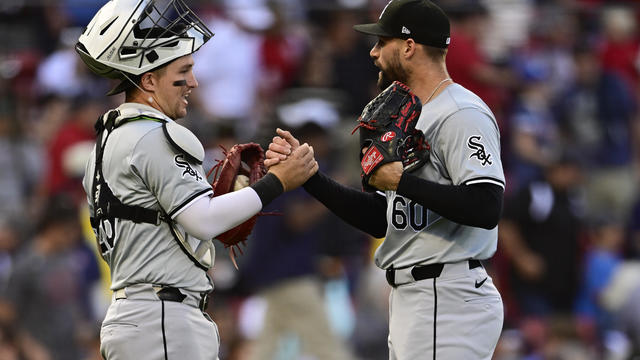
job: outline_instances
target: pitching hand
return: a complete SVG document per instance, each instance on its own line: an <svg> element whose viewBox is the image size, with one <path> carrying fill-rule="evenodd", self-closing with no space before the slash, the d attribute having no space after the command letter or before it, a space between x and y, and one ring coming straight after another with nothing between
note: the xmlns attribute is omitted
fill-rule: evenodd
<svg viewBox="0 0 640 360"><path fill-rule="evenodd" d="M278 159L278 162L274 165L270 165L269 172L274 174L280 181L284 187L284 191L288 191L296 188L303 184L318 171L318 164L314 157L313 148L306 143L298 146L283 160Z"/></svg>
<svg viewBox="0 0 640 360"><path fill-rule="evenodd" d="M401 161L396 161L385 164L381 166L373 172L369 180L369 185L383 191L389 190L393 191L397 190L398 185L404 169ZM368 148L366 147L362 149L362 154L366 154Z"/></svg>
<svg viewBox="0 0 640 360"><path fill-rule="evenodd" d="M402 162L396 161L385 164L376 169L373 173L369 180L369 185L370 185L380 190L385 191L387 190L396 191L403 171L403 167Z"/></svg>
<svg viewBox="0 0 640 360"><path fill-rule="evenodd" d="M265 166L269 168L283 160L287 159L291 152L296 150L300 145L299 141L289 132L278 128L276 131L279 136L275 136L272 140L272 143L269 144L269 148L266 152Z"/></svg>

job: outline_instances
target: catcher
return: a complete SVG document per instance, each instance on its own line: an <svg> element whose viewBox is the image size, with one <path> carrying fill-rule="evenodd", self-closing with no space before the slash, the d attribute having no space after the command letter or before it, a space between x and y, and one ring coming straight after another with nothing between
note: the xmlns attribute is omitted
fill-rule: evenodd
<svg viewBox="0 0 640 360"><path fill-rule="evenodd" d="M443 11L428 0L392 0L383 10L376 24L355 25L355 30L378 36L378 41L369 53L380 70L378 84L384 91L366 106L359 120L361 169L363 188L370 191L363 192L340 185L322 173L317 173L304 184L305 189L345 221L377 238L386 237L375 253L375 264L386 272L387 281L391 287L388 347L390 360L432 359L491 359L502 328L503 312L501 297L480 261L491 257L497 248L497 224L500 217L505 182L500 159L499 130L493 114L480 98L449 78L445 63L449 37L449 21ZM284 154L299 147L299 143L290 133L279 130L267 153L266 166L272 166L287 158Z"/></svg>
<svg viewBox="0 0 640 360"><path fill-rule="evenodd" d="M317 169L312 148L304 144L285 161L265 172L262 149L253 143L231 149L214 190L207 180L202 167L204 149L193 133L174 121L186 115L189 95L199 85L192 71L194 64L192 54L214 35L181 0L111 0L101 8L80 36L76 49L82 60L95 74L122 80L109 94L125 93L125 103L101 116L96 123L97 142L87 166L83 183L89 203L92 224L102 256L109 266L113 299L101 327L101 352L104 359L217 359L220 338L216 325L204 311L213 285L207 273L214 260L212 239L220 237L229 242L242 240L251 230L252 218L267 204L284 191L291 190L306 181ZM241 160L250 167L238 181ZM237 182L237 191L231 191Z"/></svg>

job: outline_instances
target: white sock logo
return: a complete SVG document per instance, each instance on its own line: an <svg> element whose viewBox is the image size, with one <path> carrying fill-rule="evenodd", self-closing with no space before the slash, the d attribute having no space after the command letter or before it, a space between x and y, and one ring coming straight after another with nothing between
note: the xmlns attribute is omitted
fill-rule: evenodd
<svg viewBox="0 0 640 360"><path fill-rule="evenodd" d="M390 0L387 4L383 9L379 17L379 21L381 19L388 6L390 5L393 0Z"/></svg>

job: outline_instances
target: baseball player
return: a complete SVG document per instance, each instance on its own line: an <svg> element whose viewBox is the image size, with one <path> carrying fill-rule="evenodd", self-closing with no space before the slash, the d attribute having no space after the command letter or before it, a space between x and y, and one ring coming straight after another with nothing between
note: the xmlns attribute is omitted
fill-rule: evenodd
<svg viewBox="0 0 640 360"><path fill-rule="evenodd" d="M103 258L109 264L114 297L101 327L101 354L106 359L217 359L219 340L216 324L204 313L207 295L214 287L206 271L213 265L214 249L211 239L250 218L279 194L300 185L317 169L311 148L305 145L285 162L273 168L258 183L215 198L202 168L204 149L194 134L174 121L186 115L189 95L199 85L192 71L194 64L192 54L213 35L181 0L111 0L100 9L79 38L76 48L83 61L97 74L123 80L110 94L125 92L126 102L103 115L96 124L98 140L87 166L83 183L90 206L91 220Z"/></svg>
<svg viewBox="0 0 640 360"><path fill-rule="evenodd" d="M363 192L343 186L318 172L303 185L306 190L347 222L375 237L386 237L375 253L375 264L385 270L388 283L393 287L390 295L389 358L405 360L422 359L491 359L500 334L503 321L503 307L500 294L480 262L492 256L497 246L497 225L501 212L505 182L500 158L499 131L494 115L481 99L449 78L445 63L450 31L448 19L442 10L428 0L393 0L385 7L377 23L354 26L355 30L379 37L369 54L380 71L378 82L382 90L394 81L405 83L419 98L423 106L416 127L423 132L431 150L429 163L412 172L404 172L401 161L389 162L375 170L368 184L380 190L376 192ZM298 146L298 142L290 133L278 129L279 136L275 137L267 152L267 166L276 164Z"/></svg>

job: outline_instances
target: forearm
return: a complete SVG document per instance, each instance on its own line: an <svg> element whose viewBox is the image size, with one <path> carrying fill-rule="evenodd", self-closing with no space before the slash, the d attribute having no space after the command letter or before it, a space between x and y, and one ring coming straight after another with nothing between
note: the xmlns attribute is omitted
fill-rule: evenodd
<svg viewBox="0 0 640 360"><path fill-rule="evenodd" d="M202 240L213 239L218 235L238 225L247 220L259 212L262 208L262 202L255 190L250 187L247 187L240 190L222 195L217 197L203 197L195 201L176 216L176 221L183 226L186 232L195 237Z"/></svg>
<svg viewBox="0 0 640 360"><path fill-rule="evenodd" d="M452 221L465 225L490 229L494 228L498 223L502 212L503 190L500 186L486 183L471 185L443 185L423 179L409 173L403 173L398 186L397 194L408 198Z"/></svg>
<svg viewBox="0 0 640 360"><path fill-rule="evenodd" d="M214 238L218 235L242 223L258 213L264 207L283 192L283 186L276 176L269 173L257 182L248 187L216 197L203 197L195 201L176 216L176 221L191 235L202 240Z"/></svg>
<svg viewBox="0 0 640 360"><path fill-rule="evenodd" d="M378 193L366 193L343 185L336 182L324 174L318 172L303 185L306 191L318 200L339 217L349 224L377 238L383 237L386 233L387 226L386 213L386 198Z"/></svg>

